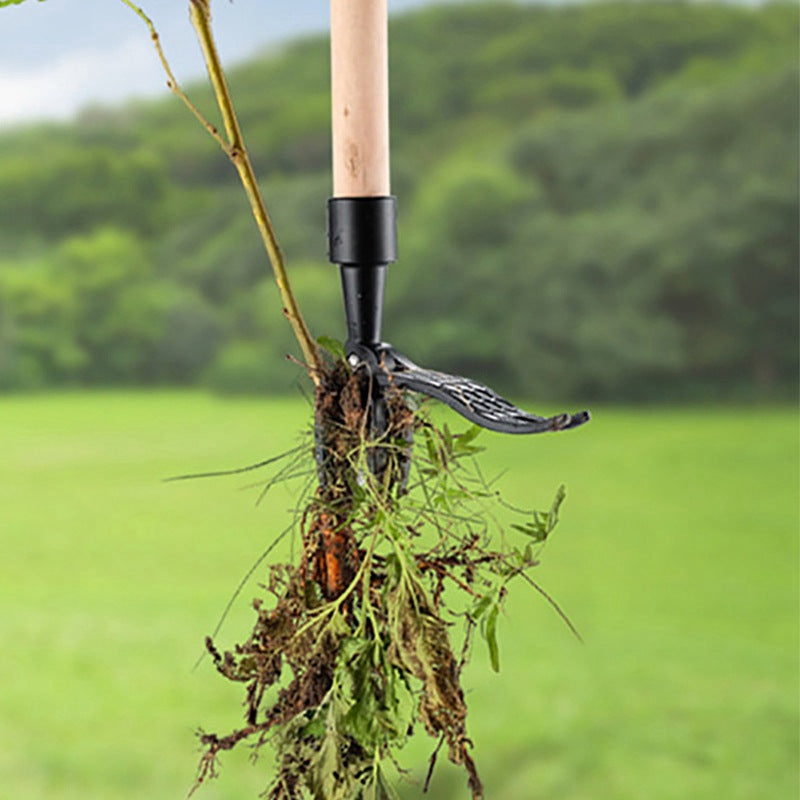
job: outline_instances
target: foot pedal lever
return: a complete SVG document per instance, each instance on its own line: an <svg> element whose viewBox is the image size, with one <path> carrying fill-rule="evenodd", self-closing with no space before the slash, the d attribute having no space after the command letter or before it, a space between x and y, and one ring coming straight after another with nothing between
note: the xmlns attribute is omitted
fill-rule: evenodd
<svg viewBox="0 0 800 800"><path fill-rule="evenodd" d="M562 431L577 427L589 421L589 412L566 413L545 417L527 412L519 408L488 387L471 379L434 370L422 368L387 344L383 343L373 350L360 345L349 345L348 356L352 367L362 363L373 370L377 380L385 386L391 382L395 385L439 400L473 423L493 431L515 434L527 434Z"/></svg>

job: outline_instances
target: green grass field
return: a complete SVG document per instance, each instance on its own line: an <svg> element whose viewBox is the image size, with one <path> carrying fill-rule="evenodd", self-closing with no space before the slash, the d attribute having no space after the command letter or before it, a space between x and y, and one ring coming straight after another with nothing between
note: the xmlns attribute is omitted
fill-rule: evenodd
<svg viewBox="0 0 800 800"><path fill-rule="evenodd" d="M569 486L561 524L546 549L536 578L556 597L585 637L581 647L540 596L519 585L500 627L501 674L492 674L484 648L476 647L466 678L476 756L490 800L696 800L793 799L798 796L798 423L793 409L622 410L598 408L590 427L561 435L524 438L485 435L487 472L509 469L500 483L510 502L545 507L561 481ZM174 484L159 481L165 476L249 464L291 446L310 415L303 401L223 400L192 393L107 393L0 398L0 633L0 797L16 800L162 800L185 797L198 758L193 733L198 725L225 732L239 721L241 695L204 661L194 673L192 667L236 584L282 527L296 498L282 486L258 508L247 476ZM265 784L268 758L251 767L244 752L225 758L221 777L195 795L206 800L255 798ZM219 640L230 644L248 628L256 582L249 583L224 626ZM467 798L462 774L442 763L430 791L433 800ZM404 755L415 780L424 774L431 742L420 738ZM422 796L418 784L403 788L408 799Z"/></svg>

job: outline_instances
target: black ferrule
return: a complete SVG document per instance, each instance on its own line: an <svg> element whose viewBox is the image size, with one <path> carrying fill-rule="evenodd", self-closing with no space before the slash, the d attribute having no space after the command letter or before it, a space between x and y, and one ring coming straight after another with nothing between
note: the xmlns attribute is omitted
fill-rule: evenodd
<svg viewBox="0 0 800 800"><path fill-rule="evenodd" d="M348 335L348 345L364 345L373 348L381 342L381 326L387 265L397 259L396 202L394 196L358 198L331 198L328 203L328 254L331 262L339 265L340 269Z"/></svg>
<svg viewBox="0 0 800 800"><path fill-rule="evenodd" d="M355 265L366 267L391 263L397 260L396 199L392 196L378 197L348 198L337 197L328 200L328 253L330 262L341 265Z"/></svg>

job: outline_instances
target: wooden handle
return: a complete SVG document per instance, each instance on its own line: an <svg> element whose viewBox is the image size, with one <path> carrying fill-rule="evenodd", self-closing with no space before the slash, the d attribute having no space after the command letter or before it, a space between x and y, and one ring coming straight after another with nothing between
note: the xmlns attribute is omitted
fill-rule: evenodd
<svg viewBox="0 0 800 800"><path fill-rule="evenodd" d="M388 94L388 53L387 0L331 0L332 141L333 151L333 197L365 197L390 195Z"/></svg>

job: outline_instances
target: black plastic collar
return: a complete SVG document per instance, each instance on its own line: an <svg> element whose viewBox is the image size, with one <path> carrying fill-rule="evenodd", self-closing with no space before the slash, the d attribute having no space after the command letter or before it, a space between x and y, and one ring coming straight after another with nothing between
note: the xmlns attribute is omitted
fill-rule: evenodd
<svg viewBox="0 0 800 800"><path fill-rule="evenodd" d="M366 268L389 264L397 260L397 225L396 198L392 196L378 197L350 198L337 197L328 200L328 255L332 263Z"/></svg>

